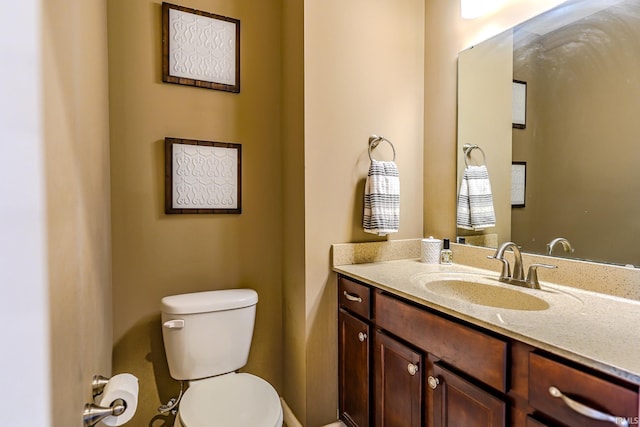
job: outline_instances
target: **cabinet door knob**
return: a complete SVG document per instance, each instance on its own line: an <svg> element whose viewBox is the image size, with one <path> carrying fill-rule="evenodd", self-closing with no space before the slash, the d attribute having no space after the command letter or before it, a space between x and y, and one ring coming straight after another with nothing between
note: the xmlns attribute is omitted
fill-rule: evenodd
<svg viewBox="0 0 640 427"><path fill-rule="evenodd" d="M431 389L435 390L438 386L440 384L440 380L437 378L433 376L429 376L428 379L428 384Z"/></svg>
<svg viewBox="0 0 640 427"><path fill-rule="evenodd" d="M364 342L367 338L367 334L363 332L359 332L358 335L358 339L360 342Z"/></svg>
<svg viewBox="0 0 640 427"><path fill-rule="evenodd" d="M565 395L557 388L553 386L549 386L549 394L554 397L561 398L564 403L570 408L576 412L589 418L612 423L619 426L628 427L628 422L625 417L614 416L604 413L589 407L574 400Z"/></svg>
<svg viewBox="0 0 640 427"><path fill-rule="evenodd" d="M357 295L352 294L346 291L344 291L343 294L348 301L356 302L360 303L363 301L362 298Z"/></svg>
<svg viewBox="0 0 640 427"><path fill-rule="evenodd" d="M419 369L417 364L410 363L407 365L407 369L410 375L414 376L418 371Z"/></svg>

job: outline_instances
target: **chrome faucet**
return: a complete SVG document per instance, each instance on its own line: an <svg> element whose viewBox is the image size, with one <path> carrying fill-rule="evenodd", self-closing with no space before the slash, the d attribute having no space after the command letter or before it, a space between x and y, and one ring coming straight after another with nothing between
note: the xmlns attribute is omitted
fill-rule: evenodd
<svg viewBox="0 0 640 427"><path fill-rule="evenodd" d="M522 256L519 248L516 243L510 242L506 242L501 245L497 250L493 257L495 259L499 260L503 262L503 269L501 277L500 276L501 281L505 281L501 279L524 280L524 276L522 260ZM504 257L504 252L511 247L514 255L514 266L512 275L509 274L509 266L508 262ZM505 278L505 276L505 264L507 267L507 273Z"/></svg>
<svg viewBox="0 0 640 427"><path fill-rule="evenodd" d="M557 244L561 244L563 247L564 251L568 253L572 253L575 251L572 246L570 242L565 238L561 237L559 237L554 239L549 243L547 245L547 254L550 255L552 254L554 248Z"/></svg>
<svg viewBox="0 0 640 427"><path fill-rule="evenodd" d="M529 265L528 273L525 280L521 251L516 243L512 242L505 242L496 251L494 255L487 257L502 262L502 270L499 281L513 285L526 287L536 289L540 289L537 274L537 267L548 268L556 268L556 266L547 264L536 263ZM511 274L510 267L508 260L504 258L504 253L509 249L513 250L514 260L513 274Z"/></svg>

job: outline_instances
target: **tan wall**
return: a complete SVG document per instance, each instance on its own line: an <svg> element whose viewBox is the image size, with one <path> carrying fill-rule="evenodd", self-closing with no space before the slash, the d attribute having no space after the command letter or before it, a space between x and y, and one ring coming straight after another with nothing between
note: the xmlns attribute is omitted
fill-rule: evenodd
<svg viewBox="0 0 640 427"><path fill-rule="evenodd" d="M305 426L319 426L335 420L337 404L337 319L335 276L330 273L330 244L338 242L352 242L407 238L421 236L423 115L423 98L424 4L423 0L370 2L362 0L349 2L334 1L305 1L305 74L305 237L306 267L305 271L306 383L306 408L293 408ZM370 162L367 155L368 137L372 134L380 134L389 138L396 147L401 186L400 232L383 238L364 233L361 226L364 182ZM380 146L373 155L380 159L391 159L388 147Z"/></svg>
<svg viewBox="0 0 640 427"><path fill-rule="evenodd" d="M142 384L139 408L131 426L148 426L156 415L156 408L178 392L179 385L169 378L161 336L159 317L160 299L165 295L226 288L249 287L257 290L259 298L253 344L246 370L263 377L281 393L283 376L282 291L282 247L283 219L281 118L281 3L277 1L228 0L182 1L180 5L236 18L241 21L241 93L237 94L165 83L161 82L161 1L110 0L108 4L111 137L114 325L114 372L128 371L138 376ZM242 143L242 215L164 215L164 138L168 137Z"/></svg>
<svg viewBox="0 0 640 427"><path fill-rule="evenodd" d="M283 112L282 116L283 142L283 187L284 205L283 218L286 225L283 230L283 253L284 257L283 278L283 359L284 363L283 396L298 418L305 418L307 401L306 354L305 289L305 218L304 103L304 1L283 1L283 33L282 37L283 59Z"/></svg>
<svg viewBox="0 0 640 427"><path fill-rule="evenodd" d="M44 2L42 17L44 122L48 244L52 401L52 426L79 426L82 406L91 399L91 379L94 374L111 375L112 325L111 296L111 246L109 182L109 141L108 118L106 1L56 0Z"/></svg>

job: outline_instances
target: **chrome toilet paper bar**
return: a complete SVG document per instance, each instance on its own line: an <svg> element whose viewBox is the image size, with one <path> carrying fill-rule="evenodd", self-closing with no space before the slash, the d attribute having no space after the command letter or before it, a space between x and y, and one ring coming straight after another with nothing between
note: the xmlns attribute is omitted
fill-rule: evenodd
<svg viewBox="0 0 640 427"><path fill-rule="evenodd" d="M121 415L125 412L127 405L125 401L121 399L116 399L111 405L110 407L104 407L93 404L85 404L83 414L83 427L92 427L108 416L117 416Z"/></svg>
<svg viewBox="0 0 640 427"><path fill-rule="evenodd" d="M83 427L92 427L101 422L106 426L120 426L130 421L135 414L137 408L139 388L139 384L138 380L134 375L127 373L121 373L109 378L99 375L94 376L91 383L93 398L94 402L85 404L83 412Z"/></svg>

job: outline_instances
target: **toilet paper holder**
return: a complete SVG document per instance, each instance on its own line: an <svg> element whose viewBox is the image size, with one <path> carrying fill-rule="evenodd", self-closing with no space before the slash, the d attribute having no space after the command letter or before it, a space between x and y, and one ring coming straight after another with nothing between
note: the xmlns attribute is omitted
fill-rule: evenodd
<svg viewBox="0 0 640 427"><path fill-rule="evenodd" d="M93 404L85 404L83 414L83 427L92 427L108 416L118 416L123 414L127 407L126 402L121 399L117 399L113 402L112 402L110 407L104 407Z"/></svg>
<svg viewBox="0 0 640 427"><path fill-rule="evenodd" d="M127 403L122 399L115 399L108 408L91 403L85 404L83 412L83 427L92 427L108 416L118 416L123 414L127 407ZM110 379L100 375L95 375L92 380L92 390L94 398L100 394L101 394L109 380Z"/></svg>
<svg viewBox="0 0 640 427"><path fill-rule="evenodd" d="M111 379L100 375L94 375L93 379L92 380L92 389L94 399L95 397L103 392L104 388L109 381Z"/></svg>

